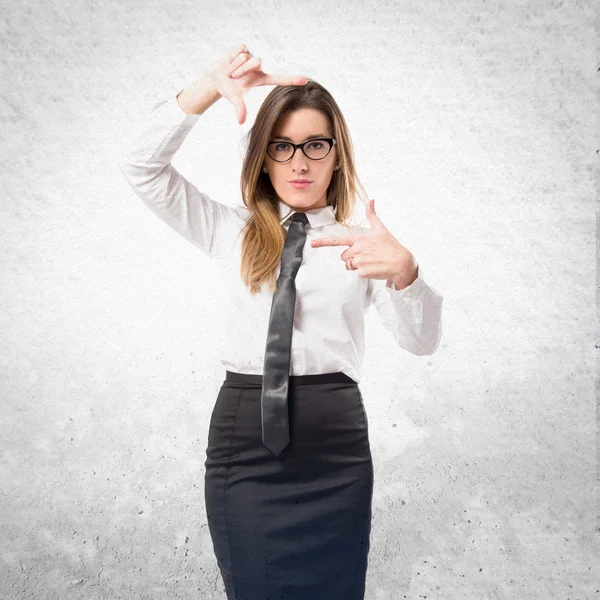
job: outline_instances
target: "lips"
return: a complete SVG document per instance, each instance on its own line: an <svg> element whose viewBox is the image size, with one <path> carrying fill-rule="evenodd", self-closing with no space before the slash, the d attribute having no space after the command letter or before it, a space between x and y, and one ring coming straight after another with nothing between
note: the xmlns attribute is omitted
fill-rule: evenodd
<svg viewBox="0 0 600 600"><path fill-rule="evenodd" d="M308 181L302 182L291 181L290 184L296 189L303 189L307 188L310 184L311 182Z"/></svg>

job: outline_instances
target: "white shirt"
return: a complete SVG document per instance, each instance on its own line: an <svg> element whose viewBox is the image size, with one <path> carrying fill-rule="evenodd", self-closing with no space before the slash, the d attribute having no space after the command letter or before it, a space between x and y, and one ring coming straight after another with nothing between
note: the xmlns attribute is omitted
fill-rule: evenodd
<svg viewBox="0 0 600 600"><path fill-rule="evenodd" d="M385 328L390 331L400 347L415 355L429 355L437 349L442 333L441 324L442 296L423 279L423 271L419 265L417 280L398 291L391 281L363 278L354 270L347 270L340 256L344 249L335 246L311 248L311 240L322 236L369 232L365 227L347 227L336 222L333 207L327 206L305 212L309 223L306 227L307 236L301 264L296 277L296 300L291 347L290 375L327 373L342 371L358 383L365 350L364 317L370 306L374 305ZM221 363L229 371L262 375L267 335L273 292L263 286L257 295L251 295L241 280L240 271L242 235L238 235L251 213L244 205L232 206L215 200L200 191L171 165L172 158L202 115L187 115L174 97L157 103L146 117L142 130L117 163L135 193L158 217L214 260L225 279L227 295L222 337L217 343ZM282 226L287 230L293 210L281 201L279 207Z"/></svg>

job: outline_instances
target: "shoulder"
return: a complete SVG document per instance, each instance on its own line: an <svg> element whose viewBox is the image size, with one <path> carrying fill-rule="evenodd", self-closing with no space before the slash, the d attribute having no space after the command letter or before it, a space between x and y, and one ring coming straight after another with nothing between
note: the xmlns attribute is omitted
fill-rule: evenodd
<svg viewBox="0 0 600 600"><path fill-rule="evenodd" d="M232 211L237 219L242 224L246 223L250 218L253 212L245 206L241 205L235 205L231 207Z"/></svg>

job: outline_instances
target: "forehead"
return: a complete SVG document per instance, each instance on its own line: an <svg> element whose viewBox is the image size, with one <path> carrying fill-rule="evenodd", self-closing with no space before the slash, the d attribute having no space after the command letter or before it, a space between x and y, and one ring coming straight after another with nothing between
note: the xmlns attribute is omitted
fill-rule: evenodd
<svg viewBox="0 0 600 600"><path fill-rule="evenodd" d="M331 136L328 120L324 113L315 109L304 108L282 115L278 120L273 130L273 136L280 135L286 136L295 139L303 139L308 136L313 134L320 133Z"/></svg>

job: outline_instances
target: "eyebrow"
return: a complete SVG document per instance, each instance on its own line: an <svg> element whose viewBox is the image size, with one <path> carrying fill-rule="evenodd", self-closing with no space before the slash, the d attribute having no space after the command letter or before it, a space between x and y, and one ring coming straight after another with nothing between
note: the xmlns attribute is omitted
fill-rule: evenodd
<svg viewBox="0 0 600 600"><path fill-rule="evenodd" d="M304 141L307 141L311 139L318 138L327 138L330 136L320 133L317 134L311 135L307 137ZM285 140L292 142L291 138L285 136L277 135L273 138Z"/></svg>

